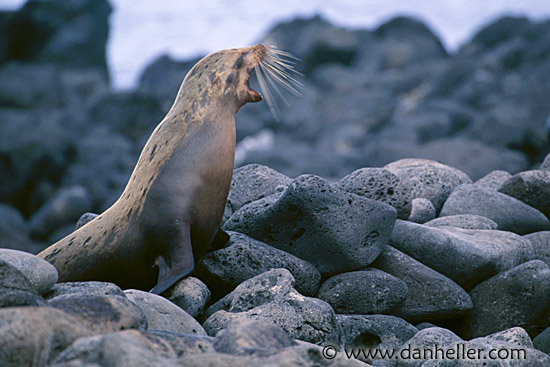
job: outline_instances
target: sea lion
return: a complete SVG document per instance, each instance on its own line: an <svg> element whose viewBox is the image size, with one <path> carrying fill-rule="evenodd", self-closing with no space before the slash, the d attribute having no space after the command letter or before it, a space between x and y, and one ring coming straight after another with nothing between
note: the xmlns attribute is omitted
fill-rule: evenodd
<svg viewBox="0 0 550 367"><path fill-rule="evenodd" d="M245 103L261 101L261 95L249 87L249 79L253 70L259 69L290 85L293 79L284 70L293 70L291 64L282 57L286 54L261 44L249 47L224 50L213 53L200 60L185 77L172 107L154 131L142 151L127 186L118 200L106 211L85 225L38 254L57 268L60 282L94 280L113 282L123 288L138 288L159 294L193 271L194 265L215 243L222 244L229 238L219 227L222 219L233 171L236 140L235 115ZM263 93L264 78L259 76Z"/></svg>

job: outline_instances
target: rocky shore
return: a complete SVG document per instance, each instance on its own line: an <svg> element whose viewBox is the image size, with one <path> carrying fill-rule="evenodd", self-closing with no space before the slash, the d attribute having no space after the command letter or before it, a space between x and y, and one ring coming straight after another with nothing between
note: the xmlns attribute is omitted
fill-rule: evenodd
<svg viewBox="0 0 550 367"><path fill-rule="evenodd" d="M30 1L16 13L0 13L0 164L0 366L68 367L181 366L550 366L550 158L547 154L547 119L550 114L550 22L534 23L522 18L503 18L483 28L455 54L449 54L430 30L415 19L397 18L373 30L345 31L319 18L294 20L274 27L263 40L301 57L298 67L304 75L303 96L281 105L281 120L276 122L264 104L245 106L237 116L237 163L222 225L230 235L230 243L199 260L194 273L160 296L101 282L57 283L57 269L33 255L94 216L81 214L104 210L120 195L146 139L167 111L184 76L195 60L175 61L163 56L146 70L136 91L115 92L109 86L105 55L110 7L106 1L85 0L77 2ZM435 359L423 351L439 351Z"/></svg>

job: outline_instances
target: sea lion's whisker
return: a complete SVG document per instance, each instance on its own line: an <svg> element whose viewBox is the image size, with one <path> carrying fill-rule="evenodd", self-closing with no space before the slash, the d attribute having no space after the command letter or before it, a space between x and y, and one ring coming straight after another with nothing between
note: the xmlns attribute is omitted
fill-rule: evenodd
<svg viewBox="0 0 550 367"><path fill-rule="evenodd" d="M301 60L292 54L288 52L277 49L275 46L269 46L268 48L268 52L272 54L283 56L297 61L301 61Z"/></svg>
<svg viewBox="0 0 550 367"><path fill-rule="evenodd" d="M302 76L302 74L296 70L295 70L293 66L278 62L276 60L272 60L268 58L268 59L264 61L264 64L269 65L276 69L281 73L285 75L289 75L292 73Z"/></svg>
<svg viewBox="0 0 550 367"><path fill-rule="evenodd" d="M260 67L255 68L256 73L259 85L263 95L273 116L277 121L281 121L278 108L272 96L266 81L267 76L264 77L265 70L263 69L262 64L259 64Z"/></svg>
<svg viewBox="0 0 550 367"><path fill-rule="evenodd" d="M277 64L273 63L268 59L266 63L261 63L266 67L266 71L274 77L276 78L283 84L291 91L296 95L300 95L298 89L302 87L302 84L298 81L291 75L289 71L290 71L296 74L301 75L300 73L293 69L286 68L281 64Z"/></svg>
<svg viewBox="0 0 550 367"><path fill-rule="evenodd" d="M265 65L261 65L261 68L262 72L265 76L266 83L264 84L266 85L268 89L274 89L277 94L285 103L286 105L290 105L289 104L284 95L279 89L279 85L282 85L279 78L276 78L269 69L267 69ZM276 99L273 99L273 103L275 107L276 107L278 112L280 112Z"/></svg>
<svg viewBox="0 0 550 367"><path fill-rule="evenodd" d="M266 46L266 52L263 58L259 63L256 68L258 80L260 87L268 105L275 119L280 121L280 110L277 101L274 97L274 93L283 100L287 107L290 103L285 95L281 90L280 87L297 96L301 96L300 90L303 85L293 75L303 75L296 70L294 66L299 59L287 52L278 50L271 46Z"/></svg>
<svg viewBox="0 0 550 367"><path fill-rule="evenodd" d="M270 72L265 69L265 66L261 66L264 73L266 73L267 78L267 84L268 84L274 89L277 94L283 101L288 107L290 104L287 99L284 95L279 88L279 85L282 85L285 89L289 90L289 86L286 86L287 83L276 75L270 74Z"/></svg>
<svg viewBox="0 0 550 367"><path fill-rule="evenodd" d="M301 86L302 85L298 81L287 74L283 74L279 72L270 65L264 65L266 74L269 74L273 78L277 80L280 84L295 95L299 96L302 94L294 87L293 87L291 83Z"/></svg>
<svg viewBox="0 0 550 367"><path fill-rule="evenodd" d="M269 60L271 60L278 63L286 65L289 67L294 67L292 66L296 64L296 62L292 60L287 60L280 57L276 55L267 54L266 57Z"/></svg>
<svg viewBox="0 0 550 367"><path fill-rule="evenodd" d="M301 73L296 70L295 69L293 65L294 64L290 64L283 62L279 59L271 58L272 57L268 57L265 59L265 63L270 64L285 72L290 71L296 74L301 75L303 75Z"/></svg>
<svg viewBox="0 0 550 367"><path fill-rule="evenodd" d="M292 93L297 96L301 96L301 93L288 82L285 78L289 80L291 81L289 82L296 81L296 83L300 83L295 80L295 79L289 76L282 75L276 72L273 72L270 65L265 65L265 67L264 71L286 89Z"/></svg>

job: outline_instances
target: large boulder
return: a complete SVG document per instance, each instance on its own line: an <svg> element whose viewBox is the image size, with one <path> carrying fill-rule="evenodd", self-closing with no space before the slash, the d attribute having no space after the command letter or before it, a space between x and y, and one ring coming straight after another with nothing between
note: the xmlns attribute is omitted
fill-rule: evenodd
<svg viewBox="0 0 550 367"><path fill-rule="evenodd" d="M43 300L32 286L27 278L13 266L1 260L0 261L0 307L29 306L40 306L44 304Z"/></svg>
<svg viewBox="0 0 550 367"><path fill-rule="evenodd" d="M408 286L408 294L404 301L398 305L392 313L411 322L430 321L459 318L472 308L472 303L468 294L457 284L450 279L391 246L386 246L380 255L375 261L372 266L396 277L402 280Z"/></svg>
<svg viewBox="0 0 550 367"><path fill-rule="evenodd" d="M382 25L373 33L381 40L382 56L382 64L384 69L398 69L405 68L412 64L426 61L433 58L443 58L448 55L441 42L425 24L417 20L406 17L397 17Z"/></svg>
<svg viewBox="0 0 550 367"><path fill-rule="evenodd" d="M312 175L302 175L295 179L283 193L250 203L239 210L225 223L224 229L241 232L292 254L313 264L322 273L335 273L358 269L369 265L378 255L387 241L396 217L396 210L389 205L339 190L320 177Z"/></svg>
<svg viewBox="0 0 550 367"><path fill-rule="evenodd" d="M339 189L374 200L377 200L393 206L397 211L397 218L406 220L410 216L412 201L412 196L410 187L406 185L395 175L389 171L383 168L361 168L349 174L334 185Z"/></svg>
<svg viewBox="0 0 550 367"><path fill-rule="evenodd" d="M517 199L487 187L475 184L469 185L462 185L456 188L445 202L441 211L440 216L446 216L460 214L475 214L484 216L495 221L498 225L500 230L511 231L519 234L523 234L550 229L550 222L546 216L538 210Z"/></svg>
<svg viewBox="0 0 550 367"><path fill-rule="evenodd" d="M186 312L165 298L151 293L133 289L124 290L125 295L142 310L146 317L148 330L164 330L190 334L203 335L207 335L202 326L192 317Z"/></svg>
<svg viewBox="0 0 550 367"><path fill-rule="evenodd" d="M97 1L93 0L73 1L67 2L30 0L18 11L14 13L9 21L9 34L5 35L7 44L0 57L0 62L7 60L18 60L26 62L56 63L75 68L99 68L107 78L106 48L109 32L109 18L112 8L106 0Z"/></svg>
<svg viewBox="0 0 550 367"><path fill-rule="evenodd" d="M316 297L327 302L334 308L335 312L342 314L388 314L400 304L407 297L408 291L407 285L399 279L391 275L377 269L365 269L365 270L343 273L334 276L326 280L322 285Z"/></svg>
<svg viewBox="0 0 550 367"><path fill-rule="evenodd" d="M327 63L339 63L347 65L351 64L358 50L358 40L356 36L353 32L337 27L318 16L308 19L296 19L286 23L282 23L271 29L262 41L267 44L275 45L283 50L291 53L302 60L299 66L301 71L308 75L318 66Z"/></svg>
<svg viewBox="0 0 550 367"><path fill-rule="evenodd" d="M540 260L532 260L497 275L481 283L469 292L474 305L472 313L461 320L460 334L467 338L481 336L515 326L521 326L532 335L536 335L550 325L550 267Z"/></svg>
<svg viewBox="0 0 550 367"><path fill-rule="evenodd" d="M79 317L52 307L9 307L0 309L0 360L3 366L18 367L32 366L34 362L38 365L47 365L54 357L71 344L75 340L81 337L94 335L95 331L88 329L81 321Z"/></svg>
<svg viewBox="0 0 550 367"><path fill-rule="evenodd" d="M480 282L498 273L512 268L533 258L534 252L532 245L526 240L520 236L510 232L491 230L467 230L454 227L445 227L435 228L404 221L397 220L392 234L391 241L392 246L402 251L435 270L447 276L466 289L470 289Z"/></svg>
<svg viewBox="0 0 550 367"><path fill-rule="evenodd" d="M457 169L431 160L421 159L403 159L398 161L387 164L384 168L399 178L403 184L410 187L411 191L411 203L413 198L425 198L430 200L438 212L454 188L462 184L471 183L471 179L464 173Z"/></svg>
<svg viewBox="0 0 550 367"><path fill-rule="evenodd" d="M228 327L231 323L250 319L267 321L278 325L288 333L293 338L322 345L327 344L340 345L340 335L335 313L329 304L319 299L301 296L294 288L294 280L290 272L285 269L274 269L243 282L233 291L210 307L206 313L207 318L203 325L207 332L211 335L216 335L219 331Z"/></svg>
<svg viewBox="0 0 550 367"><path fill-rule="evenodd" d="M9 249L0 249L0 261L8 263L20 271L29 281L32 287L40 294L44 294L50 290L54 286L58 279L58 273L56 268L45 260L26 252Z"/></svg>
<svg viewBox="0 0 550 367"><path fill-rule="evenodd" d="M196 270L197 276L204 280L216 295L225 295L239 284L248 279L261 274L273 268L285 268L291 272L296 282L295 288L301 293L307 296L315 295L320 286L321 276L318 270L310 263L295 256L237 232L228 232L230 239L224 248L208 253L198 262Z"/></svg>
<svg viewBox="0 0 550 367"><path fill-rule="evenodd" d="M539 210L548 217L550 217L550 172L542 170L532 170L518 173L506 180L498 190L500 192L520 200L534 208Z"/></svg>

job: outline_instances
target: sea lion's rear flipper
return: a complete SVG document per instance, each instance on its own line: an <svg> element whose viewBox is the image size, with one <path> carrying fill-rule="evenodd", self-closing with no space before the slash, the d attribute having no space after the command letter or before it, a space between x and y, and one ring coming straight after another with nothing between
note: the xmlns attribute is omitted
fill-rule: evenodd
<svg viewBox="0 0 550 367"><path fill-rule="evenodd" d="M194 261L192 245L190 237L190 232L189 225L187 225L181 229L178 243L171 246L169 252L169 258L167 259L163 256L159 256L155 262L159 268L159 280L156 286L150 291L151 293L160 294L162 293L180 280L191 273L194 269Z"/></svg>
<svg viewBox="0 0 550 367"><path fill-rule="evenodd" d="M209 251L212 251L220 249L229 241L230 237L225 231L220 228L219 228L209 248Z"/></svg>

